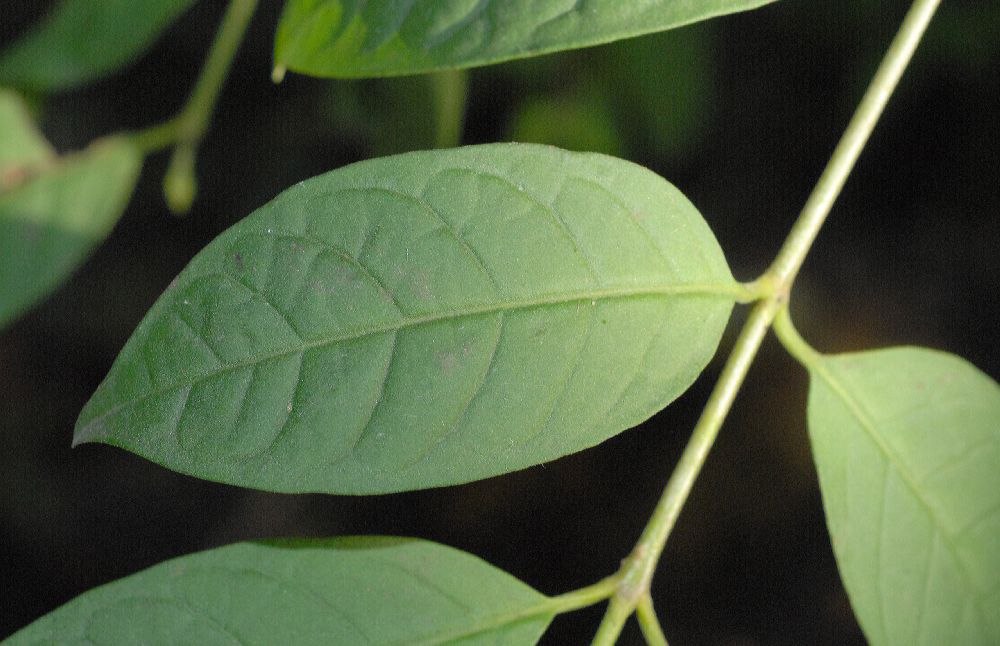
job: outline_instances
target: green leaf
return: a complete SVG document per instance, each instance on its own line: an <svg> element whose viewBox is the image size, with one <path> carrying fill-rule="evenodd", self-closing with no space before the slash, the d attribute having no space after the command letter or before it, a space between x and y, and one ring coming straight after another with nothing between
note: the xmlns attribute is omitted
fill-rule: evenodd
<svg viewBox="0 0 1000 646"><path fill-rule="evenodd" d="M819 358L811 368L809 427L832 542L844 583L862 628L872 646L934 644L1000 644L1000 385L959 357L924 349L900 348L879 351Z"/></svg>
<svg viewBox="0 0 1000 646"><path fill-rule="evenodd" d="M0 192L15 184L19 183L34 169L53 161L56 156L55 152L44 138L35 125L24 102L19 95L5 88L0 88Z"/></svg>
<svg viewBox="0 0 1000 646"><path fill-rule="evenodd" d="M101 441L128 449L175 470L220 482L274 491L373 493L455 484L520 469L589 447L650 417L687 388L713 355L739 289L709 228L692 205L672 186L648 170L618 159L533 145L498 144L403 155L358 163L297 185L212 241L175 280L140 325L77 422L75 442Z"/></svg>
<svg viewBox="0 0 1000 646"><path fill-rule="evenodd" d="M141 644L257 645L288 644L454 645L535 644L556 612L552 600L502 571L467 553L427 541L385 537L352 537L329 540L241 543L178 558L87 592L15 634L6 645L46 643L108 645Z"/></svg>
<svg viewBox="0 0 1000 646"><path fill-rule="evenodd" d="M339 78L404 75L442 69L476 66L603 43L675 27L716 16L758 7L774 0L650 0L640 3L600 0L573 2L563 0L287 0L277 31L275 46L276 71L284 68L310 75Z"/></svg>
<svg viewBox="0 0 1000 646"><path fill-rule="evenodd" d="M43 91L62 90L85 84L121 69L148 49L164 29L193 4L196 0L158 0L154 2L130 0L61 0L46 17L19 40L0 53L0 82Z"/></svg>
<svg viewBox="0 0 1000 646"><path fill-rule="evenodd" d="M105 237L120 216L131 194L141 163L141 155L130 142L119 138L99 141L83 152L57 157L28 119L23 104L11 93L0 91L0 327L4 326L61 284Z"/></svg>

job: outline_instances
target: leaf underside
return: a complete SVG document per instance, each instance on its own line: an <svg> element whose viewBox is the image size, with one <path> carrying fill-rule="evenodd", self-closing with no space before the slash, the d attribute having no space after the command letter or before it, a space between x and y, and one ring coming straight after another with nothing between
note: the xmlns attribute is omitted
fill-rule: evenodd
<svg viewBox="0 0 1000 646"><path fill-rule="evenodd" d="M649 0L641 3L616 0L343 0L288 0L278 26L275 43L275 65L315 76L351 78L356 77L406 75L442 69L477 66L563 50L589 46L676 27L712 17L759 7L774 0Z"/></svg>
<svg viewBox="0 0 1000 646"><path fill-rule="evenodd" d="M873 646L954 644L979 645L1000 644L1000 385L963 360L948 354L917 348L894 349L821 358L812 371L809 411L810 434L834 550L848 595L868 640Z"/></svg>
<svg viewBox="0 0 1000 646"><path fill-rule="evenodd" d="M80 416L75 442L100 441L124 447L170 468L204 478L260 489L292 492L375 493L460 483L520 469L589 447L648 418L686 389L713 355L733 304L734 283L716 240L693 206L672 186L646 169L612 158L523 144L501 144L403 155L355 164L297 185L228 230L196 256L147 315Z"/></svg>
<svg viewBox="0 0 1000 646"><path fill-rule="evenodd" d="M59 286L106 236L120 216L130 196L141 165L141 155L130 143L121 139L106 139L79 153L57 157L32 124L20 99L12 93L0 90L0 327L4 326Z"/></svg>
<svg viewBox="0 0 1000 646"><path fill-rule="evenodd" d="M282 644L406 645L457 644L482 646L535 644L554 615L548 598L502 571L467 553L426 541L385 537L349 537L322 541L280 541L236 544L175 559L87 592L15 634L6 643L10 646L42 643L110 645L140 644L259 645Z"/></svg>
<svg viewBox="0 0 1000 646"><path fill-rule="evenodd" d="M64 90L90 82L124 67L144 52L168 25L194 4L195 0L158 0L154 2L131 0L61 0L49 14L29 32L0 53L0 82L41 91Z"/></svg>

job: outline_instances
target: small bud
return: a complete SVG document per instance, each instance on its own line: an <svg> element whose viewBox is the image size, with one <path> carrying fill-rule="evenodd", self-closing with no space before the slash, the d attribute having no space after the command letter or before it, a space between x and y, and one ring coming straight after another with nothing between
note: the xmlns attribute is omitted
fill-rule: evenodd
<svg viewBox="0 0 1000 646"><path fill-rule="evenodd" d="M197 183L194 166L194 151L187 147L176 148L164 178L163 185L164 196L169 209L176 215L184 215L189 212L197 192Z"/></svg>

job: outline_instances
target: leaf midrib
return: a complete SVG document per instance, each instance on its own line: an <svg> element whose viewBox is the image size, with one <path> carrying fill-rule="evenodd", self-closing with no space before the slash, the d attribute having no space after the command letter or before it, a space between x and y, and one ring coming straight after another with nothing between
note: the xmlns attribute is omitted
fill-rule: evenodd
<svg viewBox="0 0 1000 646"><path fill-rule="evenodd" d="M86 430L96 422L111 416L128 407L186 386L192 386L223 373L256 365L264 362L317 348L403 329L469 317L505 312L520 311L590 301L599 301L603 302L653 296L665 296L697 295L722 297L736 302L744 295L742 285L734 283L720 283L682 284L655 287L611 288L551 295L534 299L528 299L476 305L463 309L418 316L402 317L391 322L326 338L304 342L292 349L279 351L228 364L193 378L156 388L140 396L120 403L82 423L78 421L74 435L74 445L88 441L84 436Z"/></svg>

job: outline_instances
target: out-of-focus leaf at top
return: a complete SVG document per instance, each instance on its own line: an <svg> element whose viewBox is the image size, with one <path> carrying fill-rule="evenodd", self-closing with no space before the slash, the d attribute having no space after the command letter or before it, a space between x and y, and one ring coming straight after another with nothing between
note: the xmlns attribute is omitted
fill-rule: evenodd
<svg viewBox="0 0 1000 646"><path fill-rule="evenodd" d="M197 0L61 0L46 17L21 38L0 53L0 83L41 91L61 90L88 83L126 66L145 51L168 25Z"/></svg>
<svg viewBox="0 0 1000 646"><path fill-rule="evenodd" d="M649 0L640 3L615 0L415 0L287 0L278 28L275 43L275 64L279 74L283 68L315 76L348 78L353 77L405 75L441 69L477 66L568 49L584 47L676 27L712 17L758 7L774 0Z"/></svg>

